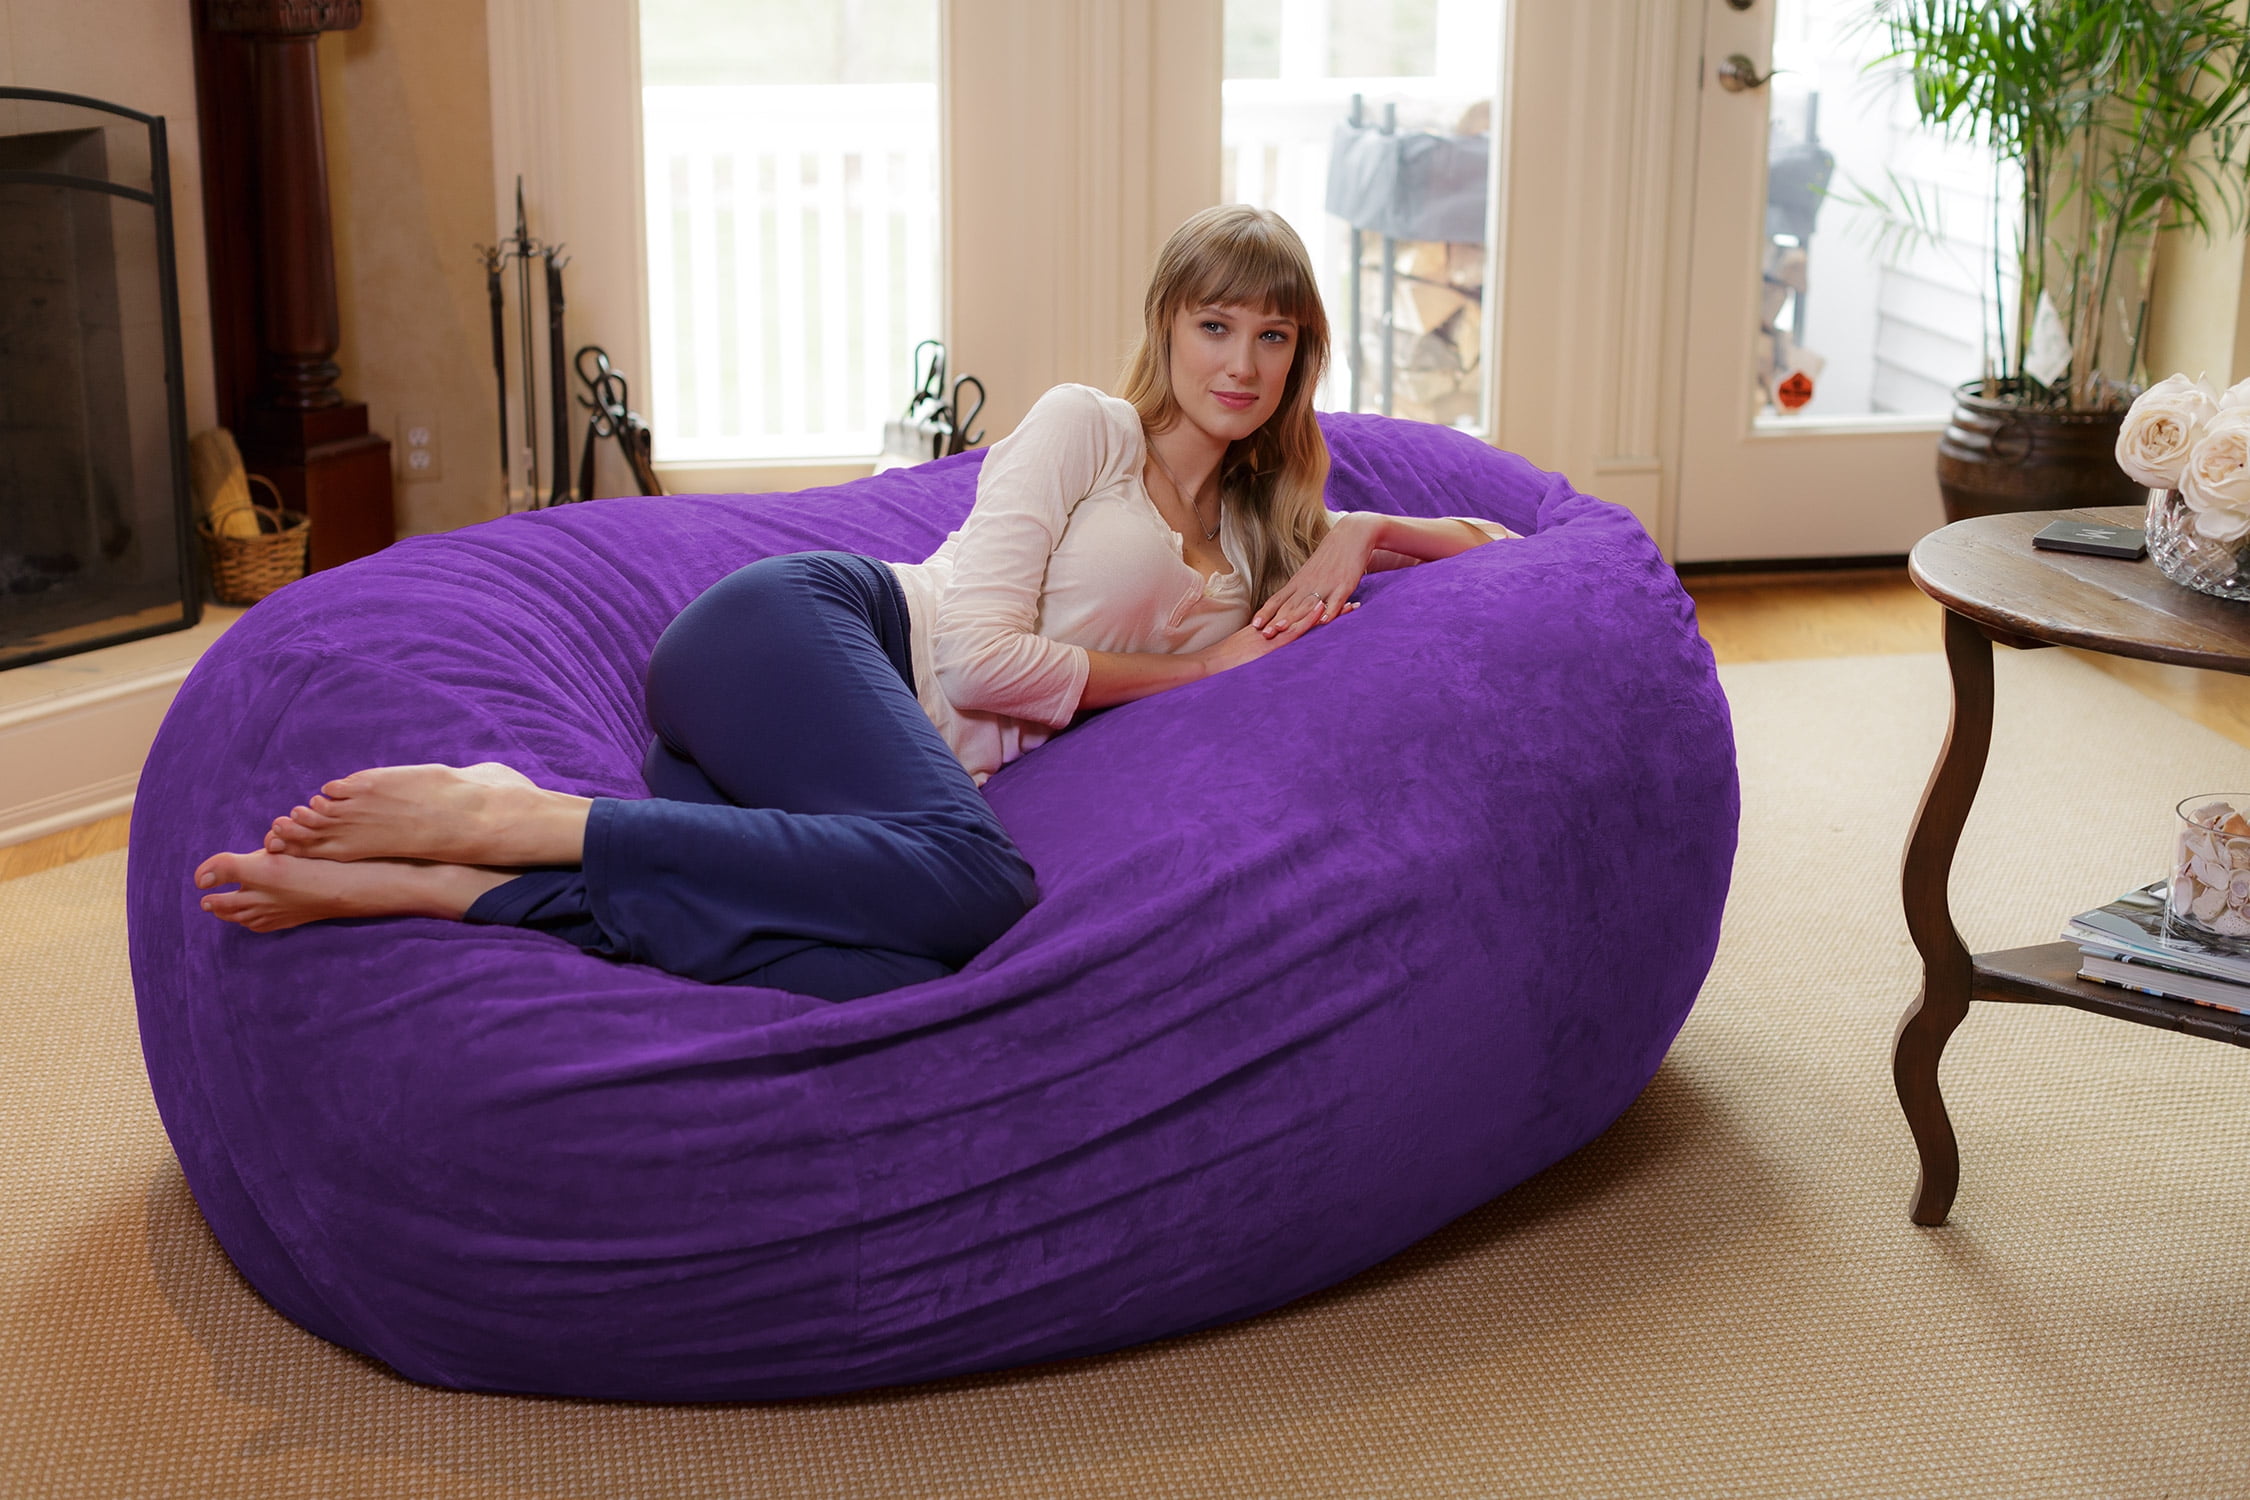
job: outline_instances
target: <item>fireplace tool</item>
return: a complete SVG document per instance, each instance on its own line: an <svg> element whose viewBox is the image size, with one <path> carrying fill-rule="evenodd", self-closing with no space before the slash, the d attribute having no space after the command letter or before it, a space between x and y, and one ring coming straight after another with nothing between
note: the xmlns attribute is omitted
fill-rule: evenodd
<svg viewBox="0 0 2250 1500"><path fill-rule="evenodd" d="M659 497L665 493L653 467L652 433L640 415L629 408L629 384L599 345L583 345L574 356L575 370L590 394L576 398L590 413L578 471L578 499L593 497L597 439L616 440L641 494ZM591 355L595 373L588 375L587 362Z"/></svg>
<svg viewBox="0 0 2250 1500"><path fill-rule="evenodd" d="M513 233L496 245L478 247L486 270L503 478L508 487L510 508L535 509L571 501L568 419L564 324L566 305L562 271L568 259L560 245L537 242L528 229L522 176L516 179L516 221ZM532 304L532 261L543 264L545 332L546 471L542 472L537 342ZM520 433L511 433L508 387L509 348L506 285L511 266L516 287L515 340L523 385Z"/></svg>
<svg viewBox="0 0 2250 1500"><path fill-rule="evenodd" d="M968 430L982 410L986 394L981 379L964 373L947 388L947 350L942 341L927 338L915 347L913 362L916 382L902 417L885 423L883 450L875 466L878 472L954 455L982 440L983 433ZM973 386L976 401L963 412L964 391Z"/></svg>

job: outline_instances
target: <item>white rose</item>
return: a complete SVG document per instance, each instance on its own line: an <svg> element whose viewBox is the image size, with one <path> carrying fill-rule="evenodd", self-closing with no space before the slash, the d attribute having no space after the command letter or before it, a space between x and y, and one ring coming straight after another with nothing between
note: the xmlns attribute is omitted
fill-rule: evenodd
<svg viewBox="0 0 2250 1500"><path fill-rule="evenodd" d="M2229 410L2250 405L2250 379L2246 379L2230 387L2219 399L2218 405L2221 410Z"/></svg>
<svg viewBox="0 0 2250 1500"><path fill-rule="evenodd" d="M2182 497L2196 514L2195 529L2212 540L2229 543L2250 533L2250 407L2238 407L2220 414L2208 424L2192 448L2177 484Z"/></svg>
<svg viewBox="0 0 2250 1500"><path fill-rule="evenodd" d="M2121 469L2136 482L2157 490L2179 489L2190 452L2206 424L2219 410L2218 398L2207 384L2176 374L2145 391L2131 406L2116 444L2116 459Z"/></svg>

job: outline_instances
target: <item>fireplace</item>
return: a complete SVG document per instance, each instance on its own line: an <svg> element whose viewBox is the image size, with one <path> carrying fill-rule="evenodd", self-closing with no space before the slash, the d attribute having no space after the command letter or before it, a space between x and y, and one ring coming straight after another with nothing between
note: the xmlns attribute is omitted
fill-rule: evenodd
<svg viewBox="0 0 2250 1500"><path fill-rule="evenodd" d="M0 88L0 670L193 625L200 614L200 580L189 509L179 324L164 120L98 101L39 90Z"/></svg>

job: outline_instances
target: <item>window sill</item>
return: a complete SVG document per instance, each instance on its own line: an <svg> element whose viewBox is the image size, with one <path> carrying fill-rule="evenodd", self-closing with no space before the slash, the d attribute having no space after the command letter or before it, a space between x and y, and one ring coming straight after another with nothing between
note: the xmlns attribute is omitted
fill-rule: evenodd
<svg viewBox="0 0 2250 1500"><path fill-rule="evenodd" d="M837 459L659 462L655 469L667 492L678 494L734 494L779 493L843 483L872 474L876 457L871 455L863 458Z"/></svg>

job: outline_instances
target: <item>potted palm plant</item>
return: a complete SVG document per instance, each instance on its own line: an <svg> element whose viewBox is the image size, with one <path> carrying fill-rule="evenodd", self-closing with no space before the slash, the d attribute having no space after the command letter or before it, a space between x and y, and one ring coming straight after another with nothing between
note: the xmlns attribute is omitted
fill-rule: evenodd
<svg viewBox="0 0 2250 1500"><path fill-rule="evenodd" d="M1983 145L2021 184L2021 214L2014 225L1995 226L1992 277L2002 328L1984 378L1962 386L1938 451L1938 476L1949 519L2005 511L2138 502L2143 492L2112 457L2120 423L2138 387L2158 231L2241 229L2250 174L2250 34L2239 0L1878 0L1874 14L1892 49L1886 61L1905 70L1921 120L1953 138Z"/></svg>

